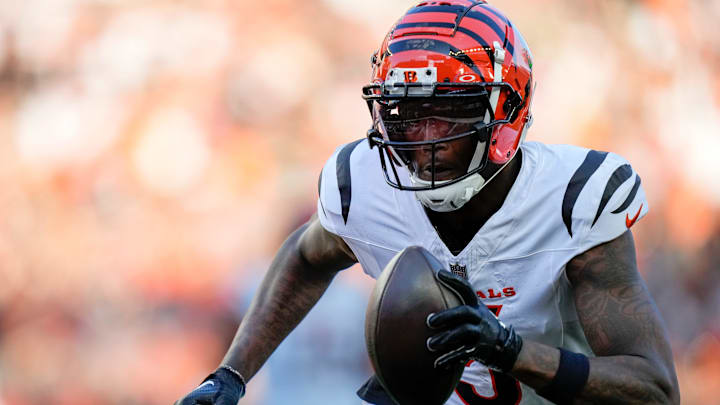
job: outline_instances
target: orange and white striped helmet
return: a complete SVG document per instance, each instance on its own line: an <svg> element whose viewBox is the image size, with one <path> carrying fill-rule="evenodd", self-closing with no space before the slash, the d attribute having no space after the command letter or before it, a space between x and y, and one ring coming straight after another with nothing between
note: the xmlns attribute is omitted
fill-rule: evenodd
<svg viewBox="0 0 720 405"><path fill-rule="evenodd" d="M519 147L532 120L530 109L533 90L531 51L521 34L504 14L484 1L450 0L446 1L424 1L409 9L390 30L379 49L371 58L372 74L371 83L363 87L363 94L373 118L373 126L367 134L371 147L378 146L386 180L393 187L414 191L423 204L436 211L451 211L463 205L512 159Z"/></svg>

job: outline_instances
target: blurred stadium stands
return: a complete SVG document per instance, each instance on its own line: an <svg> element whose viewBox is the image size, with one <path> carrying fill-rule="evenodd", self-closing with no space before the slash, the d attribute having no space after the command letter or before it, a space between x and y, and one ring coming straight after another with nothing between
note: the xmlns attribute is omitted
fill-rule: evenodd
<svg viewBox="0 0 720 405"><path fill-rule="evenodd" d="M369 76L369 58L394 20L414 2L406 0L209 1L167 0L6 0L0 2L0 405L69 404L169 404L199 382L220 360L265 265L288 232L313 211L318 171L337 145L363 136L371 122L359 91ZM535 123L528 139L616 151L630 160L641 176L652 207L649 215L635 228L641 270L665 318L672 341L684 404L703 404L720 397L720 41L720 2L699 0L522 1L495 0L521 30L533 50L536 80ZM352 403L354 391L369 373L361 336L346 341L345 329L362 334L364 299L372 282L355 268L336 281L338 291L322 304L250 385L246 404L288 404L287 398L305 398L309 403ZM308 381L310 372L320 390L309 402L301 383L291 384L294 374ZM308 342L329 349L293 352ZM352 350L347 356L337 354L338 338ZM348 317L332 314L340 297Z"/></svg>

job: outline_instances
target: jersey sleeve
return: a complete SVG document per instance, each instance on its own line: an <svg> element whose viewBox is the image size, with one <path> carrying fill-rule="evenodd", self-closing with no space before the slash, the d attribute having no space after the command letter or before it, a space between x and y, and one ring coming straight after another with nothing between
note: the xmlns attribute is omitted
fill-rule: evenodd
<svg viewBox="0 0 720 405"><path fill-rule="evenodd" d="M318 186L319 196L317 206L318 219L325 230L341 237L352 251L366 273L375 278L382 271L382 265L378 260L378 256L390 255L394 257L395 251L391 249L384 249L367 237L368 234L378 237L378 233L373 231L373 218L377 219L378 211L370 204L378 199L368 195L376 188L367 182L373 176L364 176L370 168L379 171L379 164L371 159L373 156L367 146L360 144L363 139L340 146L328 160L321 171ZM369 214L373 215L370 219Z"/></svg>
<svg viewBox="0 0 720 405"><path fill-rule="evenodd" d="M639 174L635 172L629 162L619 155L609 152L596 172L590 179L587 189L587 195L581 197L581 211L574 213L579 223L578 247L580 253L616 238L632 227L636 222L647 214L649 207Z"/></svg>

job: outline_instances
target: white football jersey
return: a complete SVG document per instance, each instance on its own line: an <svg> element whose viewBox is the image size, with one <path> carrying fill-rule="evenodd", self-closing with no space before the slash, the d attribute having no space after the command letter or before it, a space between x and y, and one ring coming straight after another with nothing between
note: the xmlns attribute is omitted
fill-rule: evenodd
<svg viewBox="0 0 720 405"><path fill-rule="evenodd" d="M324 166L319 183L318 217L325 229L342 237L354 253L367 274L376 278L393 256L407 246L416 245L424 247L455 273L465 275L477 292L478 297L507 325L512 325L523 338L592 355L579 322L572 297L572 288L565 274L565 264L575 256L597 245L618 237L648 212L649 207L639 177L625 159L615 154L566 145L547 145L529 141L522 145L522 165L518 176L501 208L492 215L470 242L458 255L453 255L439 237L413 192L395 189L386 184L377 149L371 150L366 140L359 140L340 147ZM446 404L458 405L496 403L529 404L549 403L511 377L490 370L476 362L467 365L460 384Z"/></svg>

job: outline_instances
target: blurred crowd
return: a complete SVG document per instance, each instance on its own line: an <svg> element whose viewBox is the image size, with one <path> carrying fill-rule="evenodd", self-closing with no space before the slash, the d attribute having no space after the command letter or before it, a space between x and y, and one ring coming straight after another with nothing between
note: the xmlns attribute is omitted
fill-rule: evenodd
<svg viewBox="0 0 720 405"><path fill-rule="evenodd" d="M371 123L359 91L370 75L369 58L394 20L414 2L410 0L263 0L24 0L0 0L0 405L69 404L169 404L202 380L219 362L271 257L286 235L313 213L320 169L337 145L362 137ZM535 123L527 138L552 143L569 143L619 153L630 160L642 179L651 207L649 215L634 227L640 268L668 326L685 404L700 404L720 396L720 104L720 2L704 0L494 1L524 34L535 56ZM353 393L370 373L363 340L364 306L372 282L356 267L339 275L331 290L250 384L246 404L357 404Z"/></svg>

